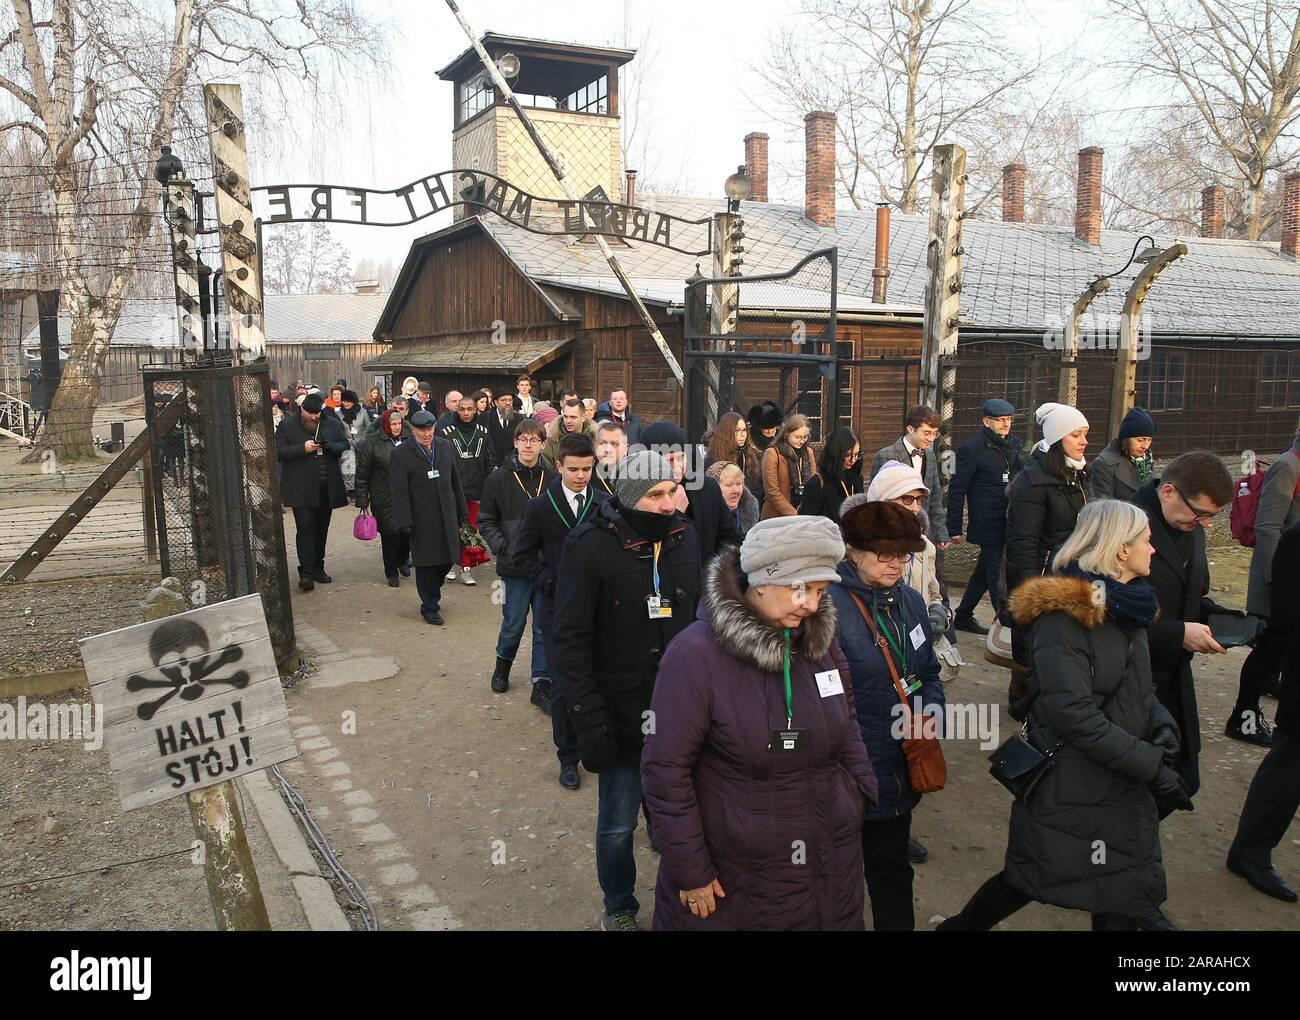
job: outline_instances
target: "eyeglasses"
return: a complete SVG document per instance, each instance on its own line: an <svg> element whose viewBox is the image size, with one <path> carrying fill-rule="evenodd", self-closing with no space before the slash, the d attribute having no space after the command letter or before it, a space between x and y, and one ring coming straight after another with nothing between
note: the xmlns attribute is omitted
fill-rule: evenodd
<svg viewBox="0 0 1300 1020"><path fill-rule="evenodd" d="M1178 486L1173 485L1174 490L1179 496L1184 505L1192 512L1198 521L1210 521L1222 514L1227 507L1223 507L1216 511L1209 511L1198 508L1191 504Z"/></svg>
<svg viewBox="0 0 1300 1020"><path fill-rule="evenodd" d="M541 443L542 439L536 436L530 435L522 435L516 437L515 442L518 443L535 445Z"/></svg>
<svg viewBox="0 0 1300 1020"><path fill-rule="evenodd" d="M906 560L909 554L905 553L893 553L887 554L873 553L879 562L886 564L900 564Z"/></svg>
<svg viewBox="0 0 1300 1020"><path fill-rule="evenodd" d="M895 498L892 502L905 506L913 506L920 507L923 503L925 496L906 495Z"/></svg>

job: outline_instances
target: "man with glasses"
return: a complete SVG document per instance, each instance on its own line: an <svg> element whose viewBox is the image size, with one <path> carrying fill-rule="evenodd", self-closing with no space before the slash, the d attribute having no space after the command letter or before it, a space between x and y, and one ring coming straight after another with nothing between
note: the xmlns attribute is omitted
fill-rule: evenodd
<svg viewBox="0 0 1300 1020"><path fill-rule="evenodd" d="M954 626L959 629L984 636L988 630L975 619L974 610L987 591L995 616L1001 611L998 579L1005 542L1009 484L1019 472L1022 462L1020 441L1010 436L1015 408L1004 399L989 399L983 405L982 428L957 450L955 472L949 484L947 518L948 533L954 542L961 542L964 529L967 541L979 546L980 554L955 613ZM967 527L963 529L963 508L967 509Z"/></svg>
<svg viewBox="0 0 1300 1020"><path fill-rule="evenodd" d="M1157 594L1160 616L1148 627L1152 676L1157 697L1169 711L1181 730L1181 745L1174 766L1190 796L1200 787L1198 756L1202 743L1191 662L1194 654L1221 654L1226 651L1214 638L1206 622L1211 613L1234 612L1217 605L1208 597L1209 581L1205 531L1232 500L1233 480L1218 457L1207 451L1193 451L1178 456L1168 464L1162 476L1148 481L1131 500L1146 511L1150 522L1152 544L1155 550L1148 579ZM1172 930L1172 924L1159 911L1139 921L1143 930ZM1172 810L1172 805L1158 804L1162 818Z"/></svg>

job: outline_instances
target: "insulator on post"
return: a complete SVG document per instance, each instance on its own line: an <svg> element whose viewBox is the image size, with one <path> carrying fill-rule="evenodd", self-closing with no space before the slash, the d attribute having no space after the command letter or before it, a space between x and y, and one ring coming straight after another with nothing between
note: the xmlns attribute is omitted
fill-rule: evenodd
<svg viewBox="0 0 1300 1020"><path fill-rule="evenodd" d="M227 137L232 139L236 136L238 129L233 121L225 121L222 126L222 131Z"/></svg>
<svg viewBox="0 0 1300 1020"><path fill-rule="evenodd" d="M947 319L947 326L954 329L958 327L959 323L959 319L956 315Z"/></svg>
<svg viewBox="0 0 1300 1020"><path fill-rule="evenodd" d="M223 179L228 188L235 188L239 182L239 175L233 170L228 172L224 175Z"/></svg>
<svg viewBox="0 0 1300 1020"><path fill-rule="evenodd" d="M240 219L234 219L231 224L231 228L236 232L242 233L244 226L244 222Z"/></svg>
<svg viewBox="0 0 1300 1020"><path fill-rule="evenodd" d="M950 283L949 287L950 293L957 294L961 292L961 283L959 280L955 280Z"/></svg>
<svg viewBox="0 0 1300 1020"><path fill-rule="evenodd" d="M965 251L964 247L959 245L953 249L952 253L953 257L960 257L964 255Z"/></svg>

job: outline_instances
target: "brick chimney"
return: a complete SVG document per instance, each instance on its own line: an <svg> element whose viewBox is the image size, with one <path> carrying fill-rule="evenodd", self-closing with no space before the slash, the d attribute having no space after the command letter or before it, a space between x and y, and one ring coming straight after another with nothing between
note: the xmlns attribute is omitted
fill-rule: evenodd
<svg viewBox="0 0 1300 1020"><path fill-rule="evenodd" d="M1295 257L1300 257L1300 172L1293 172L1286 175L1283 186L1281 245L1282 253Z"/></svg>
<svg viewBox="0 0 1300 1020"><path fill-rule="evenodd" d="M1075 235L1081 240L1093 245L1100 244L1101 229L1102 159L1104 150L1100 147L1092 146L1080 150L1078 154L1078 173L1076 191Z"/></svg>
<svg viewBox="0 0 1300 1020"><path fill-rule="evenodd" d="M1025 181L1026 169L1023 164L1008 164L1002 168L1002 220L1006 222L1024 222Z"/></svg>
<svg viewBox="0 0 1300 1020"><path fill-rule="evenodd" d="M1201 196L1201 217L1200 236L1207 238L1222 238L1225 222L1226 195L1224 187L1218 184L1211 184L1202 189Z"/></svg>
<svg viewBox="0 0 1300 1020"><path fill-rule="evenodd" d="M805 116L805 217L822 227L835 228L835 178L836 114L824 111L814 111Z"/></svg>
<svg viewBox="0 0 1300 1020"><path fill-rule="evenodd" d="M758 202L768 202L768 149L769 137L767 133L759 132L752 132L744 137L745 155L745 163L752 181L753 189L750 200Z"/></svg>

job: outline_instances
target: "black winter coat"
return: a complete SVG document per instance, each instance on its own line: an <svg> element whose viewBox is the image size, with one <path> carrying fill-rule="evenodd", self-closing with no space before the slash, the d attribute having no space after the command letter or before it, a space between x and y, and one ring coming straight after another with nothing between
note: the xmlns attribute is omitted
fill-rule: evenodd
<svg viewBox="0 0 1300 1020"><path fill-rule="evenodd" d="M1152 692L1146 630L1123 630L1093 597L1092 585L1085 578L1057 575L1030 579L1013 594L1011 610L1018 627L1028 630L1039 692L1029 710L1028 737L1043 752L1061 745L1053 765L1025 801L1013 801L1005 863L1007 882L1040 902L1084 911L1140 917L1158 907L1167 897L1159 838L1157 805L1148 787L1159 771L1163 752L1148 740L1159 726L1173 721Z"/></svg>
<svg viewBox="0 0 1300 1020"><path fill-rule="evenodd" d="M805 485L803 497L797 509L800 515L823 516L838 523L841 505L849 496L864 491L861 465L860 461L843 477L818 474L810 478Z"/></svg>
<svg viewBox="0 0 1300 1020"><path fill-rule="evenodd" d="M1078 514L1086 501L1082 474L1071 481L1049 474L1044 466L1046 453L1036 448L1012 484L1006 518L1006 585L1009 593L1025 580L1051 571L1051 560L1074 529Z"/></svg>
<svg viewBox="0 0 1300 1020"><path fill-rule="evenodd" d="M702 565L729 546L739 546L744 539L737 526L735 517L726 504L719 485L714 479L703 476L693 483L687 479L688 510L686 514L695 525Z"/></svg>
<svg viewBox="0 0 1300 1020"><path fill-rule="evenodd" d="M950 536L965 535L968 541L979 546L1001 547L1005 544L1007 528L1008 487L1022 469L1021 442L1013 436L1002 437L987 427L982 428L959 447L956 457L956 469L948 485L947 526ZM968 525L963 529L963 508L968 510L966 517Z"/></svg>
<svg viewBox="0 0 1300 1020"><path fill-rule="evenodd" d="M557 576L565 542L578 525L571 513L571 506L561 478L553 471L548 471L549 483L540 495L528 501L516 537L516 548L522 558L532 560L537 566L532 576L535 586L543 595L542 630L547 630L554 604ZM599 504L610 498L601 486L593 480L587 487L588 508L583 515L583 522L593 519Z"/></svg>
<svg viewBox="0 0 1300 1020"><path fill-rule="evenodd" d="M418 567L446 566L459 560L461 549L458 532L460 524L468 519L468 510L460 481L454 449L447 441L435 436L433 440L434 467L413 438L404 442L394 453L390 467L390 482L394 511L394 522L398 529L412 527L410 539L412 564ZM427 477L431 469L439 473L435 480Z"/></svg>
<svg viewBox="0 0 1300 1020"><path fill-rule="evenodd" d="M1191 553L1185 565L1165 529L1158 494L1159 479L1152 479L1137 492L1132 501L1146 512L1151 522L1151 541L1157 553L1152 557L1149 581L1157 593L1160 615L1149 627L1151 668L1157 696L1174 717L1183 736L1181 756L1185 759L1197 758L1201 745L1199 719L1192 665L1193 653L1183 650L1184 622L1206 623L1210 614L1222 610L1209 596L1209 576L1204 529L1197 527L1191 534Z"/></svg>
<svg viewBox="0 0 1300 1020"><path fill-rule="evenodd" d="M390 534L396 532L397 526L394 519L390 472L393 455L398 447L386 433L378 429L371 429L356 450L355 503L358 508L369 506L370 511L375 517L379 530ZM403 437L400 442L408 441Z"/></svg>
<svg viewBox="0 0 1300 1020"><path fill-rule="evenodd" d="M322 445L321 456L304 451L304 442L317 436L317 428L306 429L298 412L283 419L276 433L277 460L281 463L280 483L283 506L292 508L317 507L320 501L320 466L322 457L325 463L329 506L336 509L347 504L347 499L339 459L350 447L347 434L338 418L331 413L322 413L319 422L319 440Z"/></svg>
<svg viewBox="0 0 1300 1020"><path fill-rule="evenodd" d="M648 710L661 657L674 637L694 622L701 585L700 558L694 524L678 513L675 529L662 544L659 563L661 597L671 600L672 618L651 620L646 599L653 594L652 569L653 543L630 527L620 514L617 498L600 503L593 512L595 516L573 530L565 544L558 573L552 644L554 663L563 678L566 701L575 732L606 725L617 747L614 765L638 766L642 744L644 713Z"/></svg>
<svg viewBox="0 0 1300 1020"><path fill-rule="evenodd" d="M556 475L539 460L532 469L524 468L518 461L517 453L511 452L506 463L492 472L483 485L478 522L479 531L494 556L498 576L532 579L537 571L536 553L522 554L518 542L518 532L529 503Z"/></svg>
<svg viewBox="0 0 1300 1020"><path fill-rule="evenodd" d="M1272 563L1273 614L1270 618L1270 626L1280 627L1290 638L1290 647L1281 675L1281 691L1275 719L1275 727L1294 740L1300 740L1300 522L1288 528L1281 536Z"/></svg>
<svg viewBox="0 0 1300 1020"><path fill-rule="evenodd" d="M467 427L457 417L451 424L439 430L439 434L454 447L457 457L458 470L466 500L480 502L485 480L499 462L495 460L488 430L483 426L473 422Z"/></svg>
<svg viewBox="0 0 1300 1020"><path fill-rule="evenodd" d="M504 427L500 422L499 413L494 407L487 412L485 424L489 435L493 461L497 464L503 464L513 449L514 429L523 418L515 412L509 412Z"/></svg>

